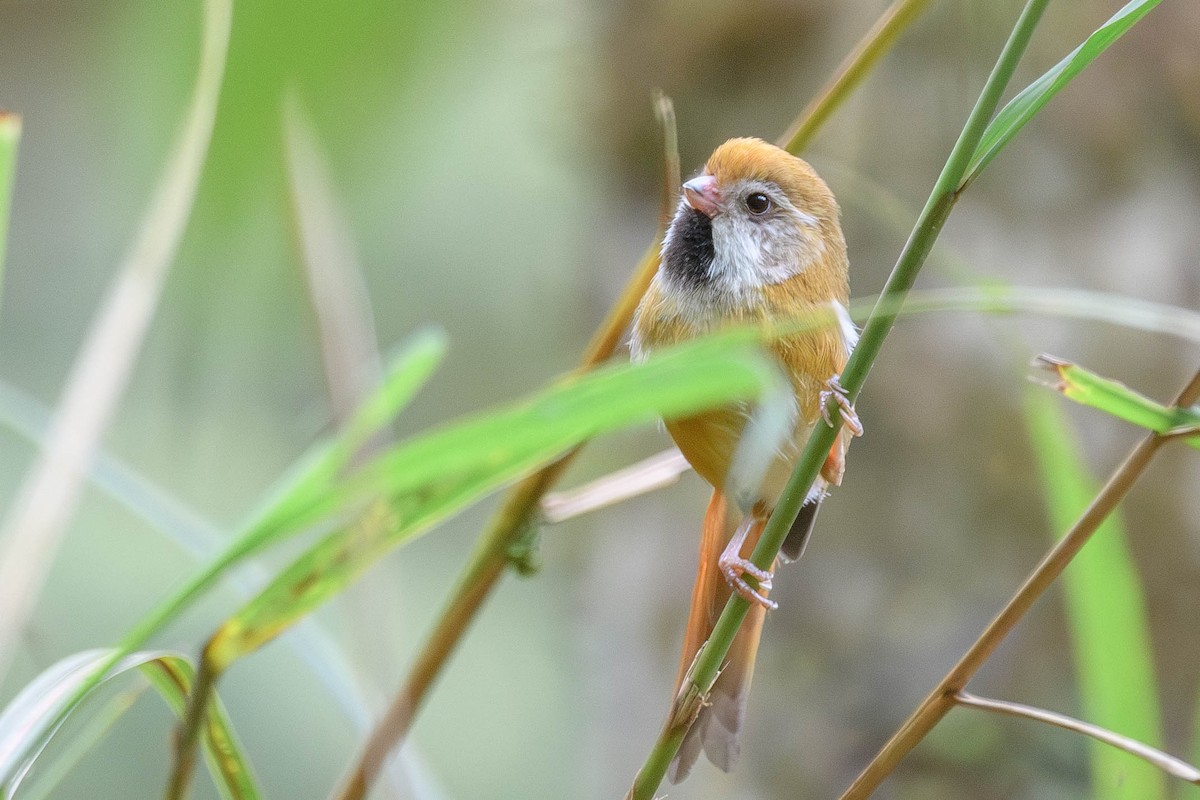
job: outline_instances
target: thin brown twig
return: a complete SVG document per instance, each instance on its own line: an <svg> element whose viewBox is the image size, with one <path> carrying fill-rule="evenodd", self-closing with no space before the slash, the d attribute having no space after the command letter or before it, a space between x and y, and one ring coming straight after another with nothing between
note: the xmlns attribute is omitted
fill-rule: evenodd
<svg viewBox="0 0 1200 800"><path fill-rule="evenodd" d="M1165 752L1139 741L1099 726L1071 717L1044 709L1012 702L980 697L960 690L952 696L957 705L1044 723L1086 735L1145 761L1170 775L1200 786L1200 769Z"/></svg>
<svg viewBox="0 0 1200 800"><path fill-rule="evenodd" d="M861 800L868 798L904 757L921 741L955 704L957 695L1037 600L1056 579L1124 497L1158 451L1169 440L1153 432L1137 444L1070 530L1046 555L970 648L902 725L843 794L840 800ZM1200 370L1175 399L1174 406L1190 406L1200 398Z"/></svg>

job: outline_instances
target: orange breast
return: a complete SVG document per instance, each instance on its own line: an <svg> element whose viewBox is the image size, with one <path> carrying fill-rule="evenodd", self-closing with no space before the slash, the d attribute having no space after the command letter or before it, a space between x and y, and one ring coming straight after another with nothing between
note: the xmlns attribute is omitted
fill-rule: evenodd
<svg viewBox="0 0 1200 800"><path fill-rule="evenodd" d="M746 419L746 411L728 407L716 411L684 419L666 421L666 428L684 456L700 476L717 489L723 489L724 482Z"/></svg>
<svg viewBox="0 0 1200 800"><path fill-rule="evenodd" d="M838 327L825 328L774 341L770 348L791 383L798 410L794 439L804 440L819 416L819 395L829 377L840 372L846 360L845 346ZM726 407L684 419L666 421L667 430L687 460L704 479L718 489L722 490L749 412L745 407ZM766 296L767 308L743 311L702 329L687 320L674 301L652 286L640 308L636 334L643 348L650 350L688 340L707 332L707 328L789 316L780 309L769 308L777 303L795 315L806 305L795 297ZM777 472L786 479L796 448L785 446Z"/></svg>

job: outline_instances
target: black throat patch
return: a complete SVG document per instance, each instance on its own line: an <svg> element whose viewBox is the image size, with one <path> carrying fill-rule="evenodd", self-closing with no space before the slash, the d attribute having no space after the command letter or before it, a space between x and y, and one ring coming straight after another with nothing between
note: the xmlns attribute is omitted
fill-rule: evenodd
<svg viewBox="0 0 1200 800"><path fill-rule="evenodd" d="M671 233L663 250L663 270L681 285L691 288L702 288L711 282L711 269L715 255L711 219L697 210L688 207L680 210L673 221Z"/></svg>

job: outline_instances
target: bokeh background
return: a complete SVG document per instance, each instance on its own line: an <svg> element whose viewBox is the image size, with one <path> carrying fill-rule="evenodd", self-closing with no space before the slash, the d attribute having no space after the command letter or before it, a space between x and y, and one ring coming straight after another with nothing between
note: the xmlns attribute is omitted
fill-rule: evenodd
<svg viewBox="0 0 1200 800"><path fill-rule="evenodd" d="M882 0L720 0L590 3L577 0L238 2L216 130L194 214L134 378L104 446L219 531L231 531L299 453L329 429L332 412L288 194L282 130L284 99L290 91L311 120L362 270L384 352L427 323L449 332L450 357L398 426L401 435L526 393L570 368L655 231L662 152L650 97L658 87L675 99L685 171L730 135L777 136L884 7ZM730 777L702 765L671 799L834 797L975 636L1051 541L1021 410L1029 357L1047 350L1166 399L1197 366L1194 346L1097 323L941 314L900 321L858 405L868 434L855 444L845 484L828 503L806 558L780 575L751 703L742 763ZM455 798L621 797L658 731L670 695L707 488L692 474L673 488L545 531L541 574L503 582L420 716L409 752L426 797ZM102 293L137 226L188 100L198 54L199 2L12 0L0 4L0 104L25 116L0 323L0 377L8 394L52 407ZM1200 4L1166 2L1056 99L971 188L946 230L920 285L959 285L967 277L1026 286L1079 287L1197 308L1200 286ZM856 297L877 293L1019 8L1013 0L942 0L916 24L806 153L841 199ZM183 545L91 490L69 532L0 703L49 663L78 650L111 643L198 563ZM1200 460L1182 448L1163 453L1123 508L1147 597L1159 684L1167 750L1192 753L1200 597ZM286 638L232 670L221 691L271 798L323 797L361 735L352 718ZM906 760L880 798L1071 798L1088 796L1087 746L1073 735L957 711ZM388 559L350 594L318 614L379 712L495 502L493 498ZM1044 599L973 684L980 692L1078 713L1079 703L1059 592ZM165 779L171 717L155 698L145 698L58 788L55 798L156 797ZM1013 85L1036 78L1120 6L1112 0L1052 4ZM591 444L565 483L597 476L667 446L664 435L647 428ZM1105 475L1139 434L1094 412L1067 408L1093 472ZM227 587L160 643L192 652L241 595ZM0 498L10 497L35 451L29 440L0 430Z"/></svg>

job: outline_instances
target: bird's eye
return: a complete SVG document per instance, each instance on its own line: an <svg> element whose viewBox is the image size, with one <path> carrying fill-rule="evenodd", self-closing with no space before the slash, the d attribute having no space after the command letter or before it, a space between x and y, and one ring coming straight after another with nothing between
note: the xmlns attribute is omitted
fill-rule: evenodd
<svg viewBox="0 0 1200 800"><path fill-rule="evenodd" d="M757 192L747 195L744 202L748 210L755 215L761 215L767 212L771 208L772 202L768 196L760 192Z"/></svg>

